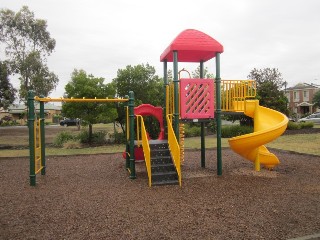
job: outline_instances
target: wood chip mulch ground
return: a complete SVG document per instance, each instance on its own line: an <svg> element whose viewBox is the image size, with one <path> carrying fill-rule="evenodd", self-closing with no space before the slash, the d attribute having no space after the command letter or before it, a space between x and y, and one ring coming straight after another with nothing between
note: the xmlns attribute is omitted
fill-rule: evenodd
<svg viewBox="0 0 320 240"><path fill-rule="evenodd" d="M260 172L253 171L253 164L243 159L228 149L223 149L223 176L216 176L216 150L207 150L206 155L207 160L205 169L200 168L200 151L187 151L183 167L183 187L175 186L148 187L144 163L137 164L137 179L130 181L121 154L56 157L47 157L47 176L37 176L37 187L29 187L29 163L27 158L0 158L0 239L169 239L287 239L320 233L320 156L295 154L277 150L272 151L278 156L281 162L272 172L264 169Z"/></svg>

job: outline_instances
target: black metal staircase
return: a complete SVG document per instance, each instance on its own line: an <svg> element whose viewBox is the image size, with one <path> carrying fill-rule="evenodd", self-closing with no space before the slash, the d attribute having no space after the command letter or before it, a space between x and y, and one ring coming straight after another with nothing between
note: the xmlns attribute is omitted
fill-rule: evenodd
<svg viewBox="0 0 320 240"><path fill-rule="evenodd" d="M176 171L170 152L167 140L150 140L149 143L151 154L151 170L152 182L152 186L161 185L177 185L179 184L177 171Z"/></svg>

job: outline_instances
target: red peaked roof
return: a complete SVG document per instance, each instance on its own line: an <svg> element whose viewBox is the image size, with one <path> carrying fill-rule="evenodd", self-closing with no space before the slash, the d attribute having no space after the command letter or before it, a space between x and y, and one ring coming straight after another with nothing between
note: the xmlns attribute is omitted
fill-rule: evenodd
<svg viewBox="0 0 320 240"><path fill-rule="evenodd" d="M223 53L223 46L217 41L208 35L204 33L197 30L191 29L187 29L180 33L167 48L166 48L159 58L162 63L165 59L169 62L173 62L173 51L178 51L178 62L194 62L207 61L215 57L217 53Z"/></svg>

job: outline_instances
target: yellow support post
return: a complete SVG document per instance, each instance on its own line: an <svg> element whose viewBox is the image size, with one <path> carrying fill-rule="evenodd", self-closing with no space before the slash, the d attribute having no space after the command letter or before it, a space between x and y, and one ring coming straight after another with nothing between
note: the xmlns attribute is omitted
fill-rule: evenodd
<svg viewBox="0 0 320 240"><path fill-rule="evenodd" d="M260 165L259 153L256 158L254 163L255 169L255 171L260 171L261 168Z"/></svg>

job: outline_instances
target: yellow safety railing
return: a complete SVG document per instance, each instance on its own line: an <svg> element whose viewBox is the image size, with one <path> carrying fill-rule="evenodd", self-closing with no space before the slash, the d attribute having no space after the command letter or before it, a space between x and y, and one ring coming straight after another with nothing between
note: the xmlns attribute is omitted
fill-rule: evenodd
<svg viewBox="0 0 320 240"><path fill-rule="evenodd" d="M256 81L252 80L222 80L221 83L221 107L222 111L228 111L243 112L244 110L244 100L250 98L254 98L256 95Z"/></svg>
<svg viewBox="0 0 320 240"><path fill-rule="evenodd" d="M34 157L35 165L35 174L39 173L42 169L43 168L41 158L41 138L40 119L34 121L34 145L35 159Z"/></svg>
<svg viewBox="0 0 320 240"><path fill-rule="evenodd" d="M166 86L166 115L171 114L175 113L174 112L174 84L172 83Z"/></svg>
<svg viewBox="0 0 320 240"><path fill-rule="evenodd" d="M177 171L179 183L180 187L182 183L181 180L181 172L180 153L180 147L175 135L172 125L172 114L168 114L166 117L168 125L168 139L169 147L174 163L175 167Z"/></svg>
<svg viewBox="0 0 320 240"><path fill-rule="evenodd" d="M136 115L137 123L137 140L138 146L142 144L144 155L147 172L149 181L149 186L150 188L152 184L151 165L151 159L150 148L146 130L145 127L143 117L140 115Z"/></svg>
<svg viewBox="0 0 320 240"><path fill-rule="evenodd" d="M180 137L179 141L180 145L179 143L180 149L180 161L183 162L184 162L184 148L185 132L185 125L182 123L180 123L179 126L179 131Z"/></svg>

